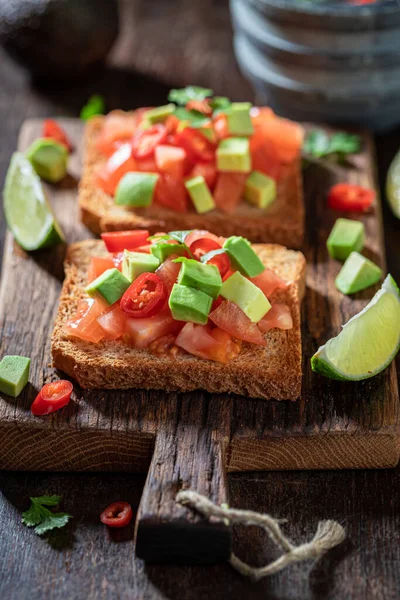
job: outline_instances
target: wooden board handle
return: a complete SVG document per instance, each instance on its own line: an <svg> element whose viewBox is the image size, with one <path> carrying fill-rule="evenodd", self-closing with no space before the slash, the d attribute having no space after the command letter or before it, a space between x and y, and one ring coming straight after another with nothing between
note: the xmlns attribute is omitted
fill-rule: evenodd
<svg viewBox="0 0 400 600"><path fill-rule="evenodd" d="M214 433L206 427L199 429L199 423L188 423L181 419L175 428L165 426L157 435L154 452L142 497L137 519L135 536L137 556L147 562L160 563L182 563L187 564L224 562L229 558L231 550L231 531L222 520L210 523L187 508L177 504L175 500L176 494L182 489L191 489L205 495L213 501L219 504L227 502L227 486L222 444L214 438Z"/></svg>

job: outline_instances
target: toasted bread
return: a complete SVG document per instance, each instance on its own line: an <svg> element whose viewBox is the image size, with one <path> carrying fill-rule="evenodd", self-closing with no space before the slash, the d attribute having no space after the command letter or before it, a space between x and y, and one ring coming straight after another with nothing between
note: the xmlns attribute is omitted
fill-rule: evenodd
<svg viewBox="0 0 400 600"><path fill-rule="evenodd" d="M95 170L107 160L96 148L96 140L103 126L104 117L99 116L90 120L86 127L85 135L83 172L79 189L79 203L82 222L96 234L102 231L112 231L143 228L148 229L151 233L181 229L203 229L219 232L221 236L241 235L255 242L273 242L295 248L302 247L304 232L304 209L300 159L284 166L281 178L278 183L277 199L266 209L259 209L242 201L233 214L229 215L217 209L205 214L199 214L193 210L183 214L156 204L146 208L131 209L115 205L114 200L95 184Z"/></svg>
<svg viewBox="0 0 400 600"><path fill-rule="evenodd" d="M262 399L295 400L299 397L301 389L302 369L300 320L300 303L304 292L305 270L305 260L303 254L275 245L254 245L255 249L264 264L290 283L286 289L276 291L271 301L286 302L290 307L293 320L293 329L285 331L275 329L265 334L266 348L243 342L240 354L226 365L198 358L182 351L176 358L154 356L147 351L133 348L120 341L105 341L95 344L69 337L63 332L63 324L75 314L79 300L86 296L84 290L90 258L106 253L102 241L91 240L74 244L69 247L65 264L66 275L62 290L58 312L52 337L52 354L54 366L76 379L82 388L102 388L106 389L137 388L172 390L183 392L200 389L215 393L229 392Z"/></svg>

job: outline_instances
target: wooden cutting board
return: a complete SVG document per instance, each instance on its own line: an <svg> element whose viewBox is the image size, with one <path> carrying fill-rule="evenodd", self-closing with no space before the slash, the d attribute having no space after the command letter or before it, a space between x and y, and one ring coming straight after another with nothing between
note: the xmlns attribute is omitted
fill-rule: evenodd
<svg viewBox="0 0 400 600"><path fill-rule="evenodd" d="M7 235L0 293L0 355L15 354L30 356L32 360L30 383L19 398L0 397L0 469L39 470L149 472L137 520L137 554L146 560L173 562L213 562L227 559L230 549L230 530L222 523L208 524L175 503L175 495L180 488L194 489L218 503L227 502L226 472L257 470L371 468L394 467L398 461L399 398L394 364L373 379L358 383L334 382L311 373L309 360L319 345L338 333L342 324L363 308L376 290L370 289L351 298L340 295L333 283L341 265L328 257L325 242L337 215L326 209L326 190L336 181L345 179L369 186L375 185L373 146L365 135L363 151L344 166L314 164L305 169L305 190L307 214L305 253L308 264L306 297L304 301L302 325L304 368L302 397L296 402L257 401L225 394L213 395L201 392L182 394L138 390L106 392L80 390L76 385L73 401L62 411L48 417L36 418L31 415L30 404L43 384L60 376L50 366L50 337L63 276L64 246L27 255ZM81 162L82 122L66 119L63 124L77 148L70 161L70 176L59 186L47 186L47 191L69 242L92 236L78 221L76 196ZM366 253L385 269L381 210L379 200L370 213L361 217L367 227ZM19 147L22 151L40 134L42 121L29 119L22 128Z"/></svg>

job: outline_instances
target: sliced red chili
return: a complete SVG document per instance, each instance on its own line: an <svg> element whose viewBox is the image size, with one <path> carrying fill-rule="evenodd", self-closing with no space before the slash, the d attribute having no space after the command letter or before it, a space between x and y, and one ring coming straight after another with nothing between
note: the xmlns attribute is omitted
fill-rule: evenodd
<svg viewBox="0 0 400 600"><path fill-rule="evenodd" d="M194 129L186 128L184 130L176 134L175 138L178 145L185 149L189 160L194 163L198 161L205 162L213 161L215 157L216 146L209 141L202 133Z"/></svg>
<svg viewBox="0 0 400 600"><path fill-rule="evenodd" d="M43 124L43 137L47 138L51 138L65 146L69 153L73 150L73 146L64 130L57 122L52 119L46 119Z"/></svg>
<svg viewBox="0 0 400 600"><path fill-rule="evenodd" d="M209 260L208 259L207 264L211 264L215 265L219 269L221 277L222 278L227 274L231 267L230 262L228 255L224 252L224 253L217 254Z"/></svg>
<svg viewBox="0 0 400 600"><path fill-rule="evenodd" d="M122 252L125 250L133 250L141 246L146 244L149 236L149 231L145 230L129 230L127 231L119 231L102 233L101 236L105 244L108 251L113 253Z"/></svg>
<svg viewBox="0 0 400 600"><path fill-rule="evenodd" d="M140 159L148 158L154 154L154 151L157 145L161 144L166 141L168 133L166 127L161 124L155 124L147 129L136 132L133 137L132 144L132 154L135 158Z"/></svg>
<svg viewBox="0 0 400 600"><path fill-rule="evenodd" d="M143 318L153 316L159 312L165 303L168 294L165 284L159 276L154 273L143 273L131 284L120 300L120 307L129 317L136 318Z"/></svg>
<svg viewBox="0 0 400 600"><path fill-rule="evenodd" d="M213 239L209 238L201 238L196 240L189 246L190 250L197 260L200 260L202 256L213 250L221 249L221 245Z"/></svg>
<svg viewBox="0 0 400 600"><path fill-rule="evenodd" d="M356 184L348 183L339 183L330 188L328 195L328 203L329 207L335 210L361 212L367 210L370 206L377 195L374 190Z"/></svg>
<svg viewBox="0 0 400 600"><path fill-rule="evenodd" d="M110 527L120 528L128 525L132 519L133 514L131 506L129 503L122 501L116 501L108 506L100 515L100 519L102 523Z"/></svg>
<svg viewBox="0 0 400 600"><path fill-rule="evenodd" d="M72 383L66 380L59 380L44 385L43 387L35 399L31 407L31 412L36 416L40 416L50 414L64 407L69 403L73 387Z"/></svg>

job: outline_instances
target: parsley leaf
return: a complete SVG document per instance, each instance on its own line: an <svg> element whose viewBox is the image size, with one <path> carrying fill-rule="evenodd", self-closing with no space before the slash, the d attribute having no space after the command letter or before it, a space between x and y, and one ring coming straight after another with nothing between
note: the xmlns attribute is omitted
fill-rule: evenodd
<svg viewBox="0 0 400 600"><path fill-rule="evenodd" d="M105 110L105 101L102 95L92 95L89 99L86 105L82 107L80 114L80 118L83 120L88 120L94 116L100 114L104 114Z"/></svg>
<svg viewBox="0 0 400 600"><path fill-rule="evenodd" d="M58 506L61 500L61 496L55 495L50 496L30 497L31 505L29 509L22 513L22 523L29 527L35 527L34 531L37 535L41 535L55 528L60 528L65 526L68 522L72 515L62 512L54 513L46 507L53 507Z"/></svg>
<svg viewBox="0 0 400 600"><path fill-rule="evenodd" d="M343 159L346 155L359 152L361 148L361 140L360 136L344 132L338 132L329 137L323 130L314 129L308 134L303 145L303 149L305 153L318 158L334 154L338 154L340 159Z"/></svg>
<svg viewBox="0 0 400 600"><path fill-rule="evenodd" d="M184 107L190 100L203 100L213 94L213 90L196 86L187 86L189 87L178 89L171 89L168 96L168 100Z"/></svg>
<svg viewBox="0 0 400 600"><path fill-rule="evenodd" d="M170 231L168 234L171 238L183 243L188 235L194 230L180 230L178 231Z"/></svg>
<svg viewBox="0 0 400 600"><path fill-rule="evenodd" d="M231 101L226 97L217 96L213 98L212 98L210 102L210 105L214 112L214 116L230 108L231 104Z"/></svg>

